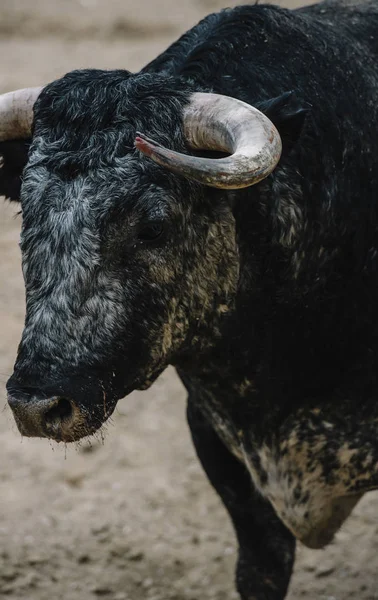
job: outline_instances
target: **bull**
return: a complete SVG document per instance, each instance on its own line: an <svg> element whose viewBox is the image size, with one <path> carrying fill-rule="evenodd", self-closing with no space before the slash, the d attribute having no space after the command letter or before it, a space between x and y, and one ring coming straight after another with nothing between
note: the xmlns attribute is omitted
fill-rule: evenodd
<svg viewBox="0 0 378 600"><path fill-rule="evenodd" d="M188 419L196 451L209 478L230 514L240 546L235 580L242 600L282 600L286 594L293 566L296 538L313 549L329 543L364 492L378 487L378 316L378 253L377 178L378 8L375 2L329 2L291 11L273 6L243 6L210 15L139 72L90 70L74 71L42 88L21 90L0 96L0 192L12 200L21 200L22 217L21 250L26 292L26 319L14 371L7 384L8 399L21 434L69 442L93 433L112 414L118 400L134 390L148 387L169 363L175 366L188 392Z"/></svg>

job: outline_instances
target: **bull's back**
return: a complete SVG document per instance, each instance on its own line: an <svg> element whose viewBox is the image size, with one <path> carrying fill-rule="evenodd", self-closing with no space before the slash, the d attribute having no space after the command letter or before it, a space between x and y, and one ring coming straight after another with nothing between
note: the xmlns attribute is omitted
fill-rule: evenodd
<svg viewBox="0 0 378 600"><path fill-rule="evenodd" d="M332 202L335 231L328 231L336 244L349 228L355 229L355 217L351 214L350 206L357 207L359 224L363 231L367 222L371 231L376 218L377 193L375 179L371 174L377 171L378 141L376 134L378 126L378 2L371 0L364 2L342 2L334 0L295 10L268 5L241 6L209 16L187 33L164 53L146 67L146 71L161 72L180 78L195 90L211 91L235 97L254 105L294 89L299 102L310 109L310 115L306 122L306 133L293 158L293 178L300 174L304 202L311 203L310 218L323 223L323 232L333 226L327 211ZM337 222L345 224L343 232L338 231Z"/></svg>
<svg viewBox="0 0 378 600"><path fill-rule="evenodd" d="M153 72L162 71L175 76L187 76L193 83L222 92L226 90L243 93L250 96L250 100L257 100L259 95L268 95L273 86L279 90L289 87L307 86L316 81L322 82L327 70L333 73L333 82L344 85L350 76L363 68L363 72L378 74L374 59L378 54L378 4L376 0L350 1L332 0L294 10L268 5L241 6L210 15L189 31L143 70Z"/></svg>

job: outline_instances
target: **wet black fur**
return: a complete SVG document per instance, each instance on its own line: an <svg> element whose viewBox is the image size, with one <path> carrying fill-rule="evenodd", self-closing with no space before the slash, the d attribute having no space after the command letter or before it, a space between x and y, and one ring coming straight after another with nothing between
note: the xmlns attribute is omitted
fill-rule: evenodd
<svg viewBox="0 0 378 600"><path fill-rule="evenodd" d="M6 142L0 142L0 154L1 158L0 175L0 194L11 200L20 200L21 181L21 177L23 169L26 165L29 146L28 141L8 141Z"/></svg>
<svg viewBox="0 0 378 600"><path fill-rule="evenodd" d="M246 468L226 449L211 424L214 414L224 419L234 436L241 430L247 438L246 446L264 483L270 476L260 467L256 449L283 434L295 411L317 408L337 425L340 438L326 437L322 459L324 482L333 481L338 465L334 449L352 437L358 449L359 432L356 424L377 416L378 317L377 137L378 55L378 8L374 0L355 5L330 2L294 11L263 5L240 7L209 16L135 76L123 71L106 73L98 71L73 72L46 89L36 107L36 135L61 145L51 159L60 177L67 181L82 170L106 168L110 158L129 155L135 158L130 178L142 187L151 180L180 195L180 210L194 205L209 217L224 205L231 206L235 217L241 269L234 311L221 324L220 336L210 350L192 353L189 345L169 361L175 364L189 392L189 420L196 449L208 475L231 514L240 544L237 583L242 600L283 600L288 586L294 558L295 538L279 520L270 503L252 488ZM281 163L268 179L249 189L232 192L210 190L172 176L135 153L133 141L136 129L155 136L166 145L186 152L181 125L182 108L192 91L210 91L232 96L261 108L276 124L283 137L284 151ZM26 162L27 141L0 144L5 166L0 170L0 192L12 199L19 198L21 168ZM359 459L378 460L378 445L374 445L374 433L370 431ZM303 443L310 438L316 428L326 436L316 419L302 429ZM107 136L93 133L113 126L120 124L111 145ZM159 313L152 299L142 299L145 315ZM247 396L237 392L246 377L255 383ZM133 354L147 357L147 345L133 347ZM119 97L127 98L124 115L120 109ZM84 88L87 94L86 111L82 111ZM108 255L117 249L109 242Z"/></svg>

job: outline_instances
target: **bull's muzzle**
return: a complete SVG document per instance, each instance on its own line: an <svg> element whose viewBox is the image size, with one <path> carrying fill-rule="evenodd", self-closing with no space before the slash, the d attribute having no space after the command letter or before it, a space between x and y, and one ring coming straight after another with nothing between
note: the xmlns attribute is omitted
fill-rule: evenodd
<svg viewBox="0 0 378 600"><path fill-rule="evenodd" d="M72 442L92 433L100 426L105 419L99 419L95 425L89 417L88 411L71 398L52 391L43 391L36 388L20 386L14 376L8 382L7 386L8 394L8 402L13 412L18 429L22 435L30 437L47 437L57 441Z"/></svg>

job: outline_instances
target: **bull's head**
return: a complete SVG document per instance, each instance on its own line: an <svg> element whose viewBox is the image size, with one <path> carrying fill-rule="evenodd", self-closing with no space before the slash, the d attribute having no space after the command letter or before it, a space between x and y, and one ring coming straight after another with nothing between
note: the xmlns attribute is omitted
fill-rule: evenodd
<svg viewBox="0 0 378 600"><path fill-rule="evenodd" d="M9 401L21 433L71 442L95 431L113 411L117 401L132 390L147 387L170 362L174 363L191 349L197 352L210 344L222 315L232 306L238 279L238 262L232 206L225 192L204 187L237 188L252 185L268 175L280 160L281 139L273 123L257 109L231 98L182 90L174 80L156 75L131 75L126 72L81 71L72 73L42 89L23 90L0 97L0 150L4 158L0 183L9 196L18 199L18 180L24 166L20 196L23 217L21 247L26 293L26 320L14 372L7 385ZM26 159L17 161L22 144L29 149ZM229 155L214 159L213 151ZM147 132L156 142L138 133ZM162 144L176 148L168 151Z"/></svg>

